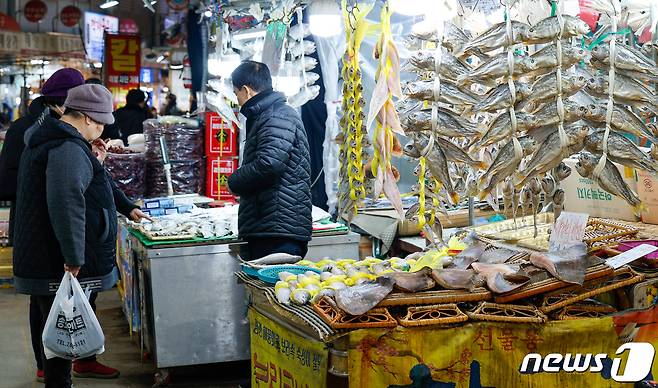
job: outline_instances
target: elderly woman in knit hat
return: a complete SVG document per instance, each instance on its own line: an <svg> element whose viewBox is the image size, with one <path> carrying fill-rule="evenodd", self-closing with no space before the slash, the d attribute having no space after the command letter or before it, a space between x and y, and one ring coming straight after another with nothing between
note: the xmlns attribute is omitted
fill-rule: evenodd
<svg viewBox="0 0 658 388"><path fill-rule="evenodd" d="M40 328L42 332L54 300L54 293L66 270L77 277L83 288L89 287L94 292L108 290L116 284L119 276L115 266L117 211L135 220L144 216L136 205L130 203L116 187L99 160L98 152L103 153L102 145L94 152L92 145L101 135L104 125L114 123L112 96L108 89L100 85L88 84L69 89L61 119L46 117L28 130L25 136L25 148L19 169L14 242L14 277L16 292L34 296L42 317ZM56 357L43 360L46 387L71 388L71 361ZM78 363L74 364L74 374L80 377L99 377L98 362L87 365ZM113 373L107 377L118 377L118 370ZM33 236L39 236L38 242Z"/></svg>
<svg viewBox="0 0 658 388"><path fill-rule="evenodd" d="M44 83L41 92L41 96L32 101L28 109L28 114L14 121L8 129L0 157L0 200L11 202L9 225L9 232L10 244L12 243L15 218L15 210L18 172L21 156L24 149L24 136L26 131L39 120L43 120L45 117L60 118L64 110L64 103L69 89L84 84L84 77L79 71L69 68L65 68L57 71ZM33 348L37 365L37 379L43 379L43 369L41 352L41 332L38 331L40 319L40 313L36 304L31 297L30 310L30 322Z"/></svg>

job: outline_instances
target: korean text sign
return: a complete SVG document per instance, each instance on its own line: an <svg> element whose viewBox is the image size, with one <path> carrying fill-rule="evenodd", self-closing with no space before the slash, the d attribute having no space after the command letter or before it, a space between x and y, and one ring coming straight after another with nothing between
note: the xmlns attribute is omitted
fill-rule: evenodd
<svg viewBox="0 0 658 388"><path fill-rule="evenodd" d="M105 42L107 86L138 87L140 80L141 65L140 42L140 37L135 35L107 34Z"/></svg>
<svg viewBox="0 0 658 388"><path fill-rule="evenodd" d="M323 343L306 339L297 335L252 309L249 311L252 372L251 380L254 387L326 388L326 380L328 365L328 353Z"/></svg>

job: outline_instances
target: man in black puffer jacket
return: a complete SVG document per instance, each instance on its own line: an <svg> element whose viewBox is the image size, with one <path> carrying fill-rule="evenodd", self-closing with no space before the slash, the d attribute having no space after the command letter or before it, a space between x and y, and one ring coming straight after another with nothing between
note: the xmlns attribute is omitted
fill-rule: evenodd
<svg viewBox="0 0 658 388"><path fill-rule="evenodd" d="M242 114L247 118L245 147L241 167L229 177L228 184L231 191L240 196L239 221L239 237L248 241L249 261L274 253L284 253L305 256L312 231L312 209L310 189L310 159L307 137L300 115L287 104L283 94L273 91L271 76L266 64L245 60L232 74L232 83L240 105Z"/></svg>

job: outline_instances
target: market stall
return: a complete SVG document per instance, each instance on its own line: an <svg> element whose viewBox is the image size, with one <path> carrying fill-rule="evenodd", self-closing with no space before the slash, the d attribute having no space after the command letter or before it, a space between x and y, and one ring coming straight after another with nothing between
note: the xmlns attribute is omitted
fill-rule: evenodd
<svg viewBox="0 0 658 388"><path fill-rule="evenodd" d="M138 334L143 351L152 357L157 367L164 370L163 375L167 375L166 368L249 359L247 308L244 288L235 281L233 273L240 270L240 252L246 243L237 239L237 205L218 209L202 209L194 207L192 212L157 217L154 223L135 224L122 219L120 223L118 264L122 280L120 288L124 312L133 333ZM350 257L358 255L359 236L351 232L343 225L318 222L308 252L315 257L343 256ZM170 209L178 210L194 197L184 196L154 200ZM188 334L180 336L181 330ZM146 201L146 206L154 201Z"/></svg>
<svg viewBox="0 0 658 388"><path fill-rule="evenodd" d="M339 218L382 242L374 254L328 260L310 255L303 260L272 265L251 264L236 274L249 294L252 386L286 385L315 387L362 386L615 386L629 382L649 385L658 369L649 362L636 361L634 348L658 346L654 247L656 235L637 221L654 222L656 200L652 189L656 170L656 138L655 47L651 42L658 10L646 4L600 0L576 3L571 1L409 2L341 2L340 10L330 0L314 10L319 21L342 14L341 90L336 132L327 134L325 146L337 155L334 191ZM397 245L420 252L398 258L391 255L396 233L403 222L422 233L422 242L407 240ZM406 176L397 161L402 158L415 164L411 189L402 189ZM458 208L470 227L446 231ZM409 30L398 14L418 16ZM637 41L649 31L649 42ZM388 209L372 211L383 202Z"/></svg>
<svg viewBox="0 0 658 388"><path fill-rule="evenodd" d="M651 259L635 257L630 265L620 265L619 251L628 249L620 241L632 240L635 246L646 233L633 226L608 220L591 219L586 227L584 240L588 246L581 258L562 260L540 248L528 249L518 236L534 229L531 218L524 218L518 230L508 220L472 229L480 237L465 248L453 241L453 254L444 253L439 265L430 251L417 259L310 261L299 262L307 267L284 266L278 279L258 278L241 271L236 275L246 287L250 302L252 386L263 386L280 381L294 381L301 386L325 387L406 384L429 380L457 386L556 386L561 382L583 386L615 386L624 372L611 366L618 348L625 342L646 342L658 346L656 295L658 283ZM605 355L602 368L572 375L554 373L541 358L549 354ZM382 271L375 282L350 283L349 279L363 279L371 271ZM306 279L313 277L312 268L323 268L317 283ZM658 370L649 366L639 380L647 379ZM564 360L567 373L575 361L572 357ZM575 270L571 265L582 260L588 263ZM412 272L420 260L425 262L421 271ZM364 314L355 314L364 303L368 308ZM395 285L388 288L385 277L393 278ZM546 266L538 259L547 259L556 267ZM574 283L573 276L582 276L582 284ZM525 360L528 354L536 354L540 359ZM297 293L301 286L311 298ZM346 275L334 275L344 269ZM549 239L545 232L539 239Z"/></svg>

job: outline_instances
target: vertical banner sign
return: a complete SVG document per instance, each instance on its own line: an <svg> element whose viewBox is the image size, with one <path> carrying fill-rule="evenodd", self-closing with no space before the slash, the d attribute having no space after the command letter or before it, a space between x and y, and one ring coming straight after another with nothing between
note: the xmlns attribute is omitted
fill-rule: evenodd
<svg viewBox="0 0 658 388"><path fill-rule="evenodd" d="M116 105L123 102L125 96L130 89L139 88L141 66L140 37L136 35L107 34L105 40L105 57L106 85L113 94Z"/></svg>
<svg viewBox="0 0 658 388"><path fill-rule="evenodd" d="M252 373L251 380L251 386L255 388L276 387L315 388L326 388L326 379L328 367L328 353L323 343L307 339L297 335L252 309L249 310Z"/></svg>

